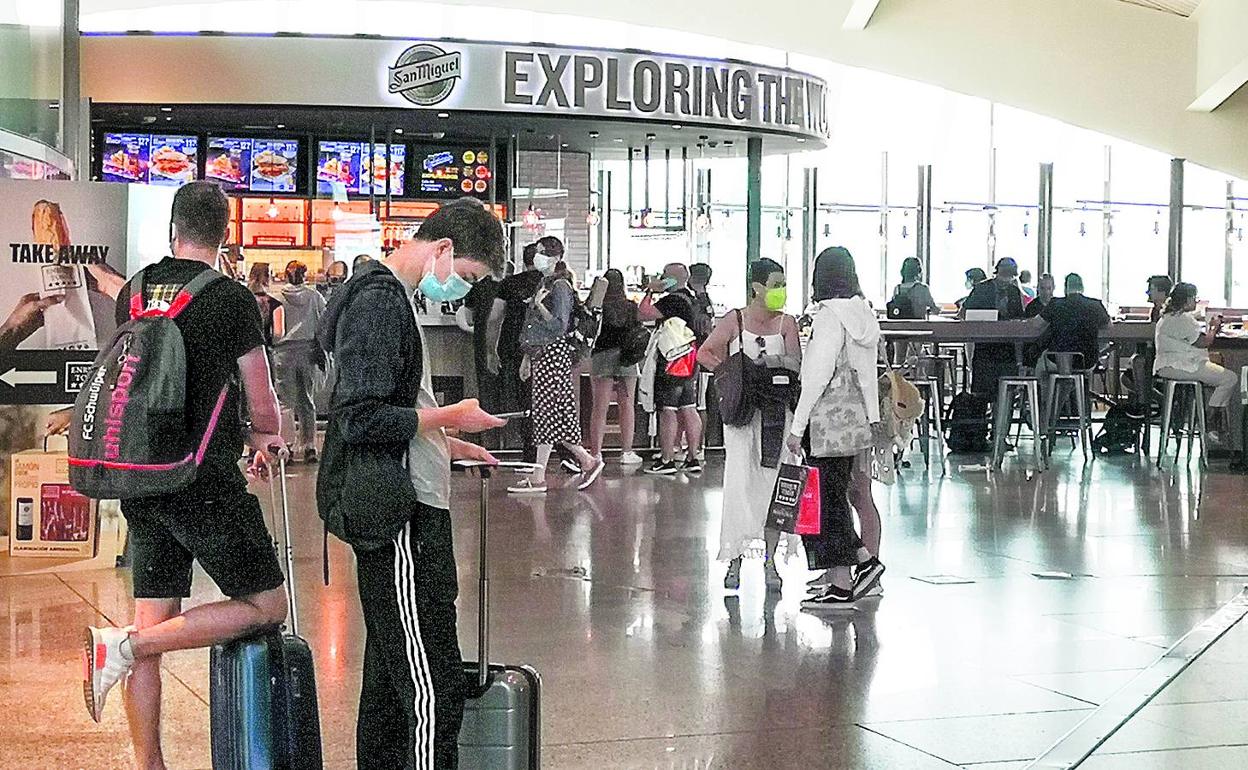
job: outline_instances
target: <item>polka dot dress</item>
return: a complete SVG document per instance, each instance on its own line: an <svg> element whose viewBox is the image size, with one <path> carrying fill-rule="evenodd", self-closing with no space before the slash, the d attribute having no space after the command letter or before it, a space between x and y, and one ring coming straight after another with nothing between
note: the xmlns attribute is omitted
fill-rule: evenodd
<svg viewBox="0 0 1248 770"><path fill-rule="evenodd" d="M581 441L580 421L576 409L572 378L572 369L575 363L573 346L566 339L562 339L531 355L531 374L533 393L531 414L532 418L534 442L540 445L564 442L578 445Z"/></svg>

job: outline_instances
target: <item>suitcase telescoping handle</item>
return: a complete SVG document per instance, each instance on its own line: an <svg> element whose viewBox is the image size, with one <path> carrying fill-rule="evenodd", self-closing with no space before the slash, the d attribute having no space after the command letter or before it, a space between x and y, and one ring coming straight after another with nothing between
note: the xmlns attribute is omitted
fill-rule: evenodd
<svg viewBox="0 0 1248 770"><path fill-rule="evenodd" d="M479 596L478 619L478 686L483 689L487 687L489 680L489 615L490 601L487 562L488 532L488 509L489 487L492 470L487 464L477 469L480 479L480 494L479 551Z"/></svg>
<svg viewBox="0 0 1248 770"><path fill-rule="evenodd" d="M284 447L271 449L278 462L278 474L277 479L270 478L271 491L276 486L280 486L280 508L285 549L286 581L290 618L290 630L293 635L299 636L294 568L293 549L291 534L286 469L288 452Z"/></svg>

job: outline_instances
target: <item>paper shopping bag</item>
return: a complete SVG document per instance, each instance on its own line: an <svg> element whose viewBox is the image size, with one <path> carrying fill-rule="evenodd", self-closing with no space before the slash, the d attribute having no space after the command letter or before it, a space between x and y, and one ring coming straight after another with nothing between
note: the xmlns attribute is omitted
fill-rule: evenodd
<svg viewBox="0 0 1248 770"><path fill-rule="evenodd" d="M780 467L770 504L766 526L787 533L793 533L796 526L800 507L807 480L809 470L807 466L782 463Z"/></svg>
<svg viewBox="0 0 1248 770"><path fill-rule="evenodd" d="M800 535L816 535L820 534L821 508L820 475L817 467L806 467L807 472L805 484L799 504L799 510L794 533Z"/></svg>

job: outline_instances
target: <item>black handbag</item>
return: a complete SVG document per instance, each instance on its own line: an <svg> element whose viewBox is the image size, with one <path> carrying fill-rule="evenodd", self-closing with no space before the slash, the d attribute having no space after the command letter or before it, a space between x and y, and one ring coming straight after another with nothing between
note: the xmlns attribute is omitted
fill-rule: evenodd
<svg viewBox="0 0 1248 770"><path fill-rule="evenodd" d="M740 310L735 310L738 326L738 351L731 355L716 368L713 375L716 391L719 401L720 418L724 424L736 427L742 427L750 424L756 407L750 399L748 386L755 371L759 366L745 354L743 344L743 316Z"/></svg>

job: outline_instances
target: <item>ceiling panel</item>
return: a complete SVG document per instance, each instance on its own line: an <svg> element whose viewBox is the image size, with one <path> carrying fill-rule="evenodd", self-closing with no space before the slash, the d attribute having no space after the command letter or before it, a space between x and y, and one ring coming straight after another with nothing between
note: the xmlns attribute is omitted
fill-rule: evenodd
<svg viewBox="0 0 1248 770"><path fill-rule="evenodd" d="M1187 17L1191 16L1200 4L1201 0L1122 0L1122 2Z"/></svg>

